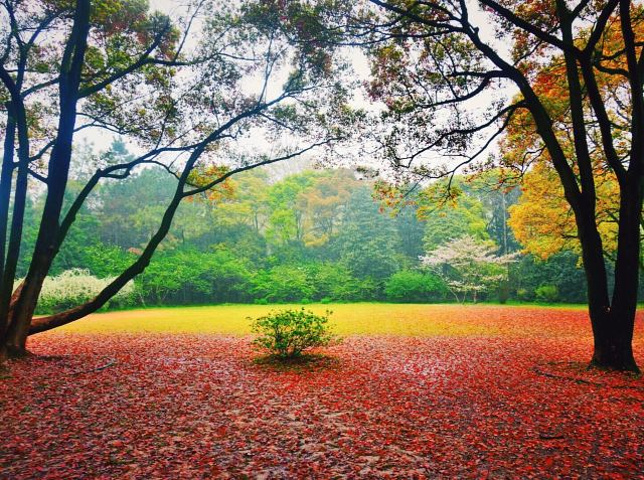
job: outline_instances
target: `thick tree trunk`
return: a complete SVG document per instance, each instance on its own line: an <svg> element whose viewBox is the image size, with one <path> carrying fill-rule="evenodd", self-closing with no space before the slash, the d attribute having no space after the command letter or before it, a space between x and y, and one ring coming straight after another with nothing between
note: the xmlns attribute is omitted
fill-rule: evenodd
<svg viewBox="0 0 644 480"><path fill-rule="evenodd" d="M42 286L51 262L44 258L36 264L37 269L32 270L29 279L25 279L20 292L15 300L14 309L11 315L11 322L6 335L5 344L5 348L7 352L7 356L14 357L24 356L27 352L26 347L26 343L31 322Z"/></svg>
<svg viewBox="0 0 644 480"><path fill-rule="evenodd" d="M28 184L29 152L29 145L26 115L23 104L13 105L17 112L18 154L19 159L9 239L3 271L0 280L0 321L4 324L4 328L0 329L0 357L19 356L26 354L24 348L16 348L9 338L12 334L13 318L10 314L15 275L20 253Z"/></svg>
<svg viewBox="0 0 644 480"><path fill-rule="evenodd" d="M637 297L638 268L636 267L639 256L639 216L636 216L636 225L633 229L633 215L628 213L633 207L628 198L623 198L619 224L619 245L615 272L616 278L612 302L609 296L608 285L601 238L595 226L594 215L591 210L586 216L582 211L577 217L577 222L587 283L589 312L594 338L594 351L590 366L622 371L639 371L633 356L632 343ZM633 242L633 230L636 236Z"/></svg>
<svg viewBox="0 0 644 480"><path fill-rule="evenodd" d="M23 355L26 351L26 342L29 328L43 283L59 247L56 241L58 237L59 221L66 186L71 154L71 132L74 126L75 116L60 119L59 132L70 132L69 140L59 134L58 141L52 152L50 163L48 190L32 260L19 297L14 306L14 310L5 341L6 349L10 355ZM0 302L0 307L8 309L8 305L4 305L4 296ZM5 281L7 276L8 270L5 274Z"/></svg>
<svg viewBox="0 0 644 480"><path fill-rule="evenodd" d="M640 236L641 207L642 203L639 182L635 182L631 178L631 183L627 183L622 190L620 205L619 228L619 239L615 270L615 285L611 305L608 311L593 321L593 325L597 322L598 330L595 334L595 346L592 365L604 368L627 371L639 372L633 355L632 344L636 313L639 278Z"/></svg>
<svg viewBox="0 0 644 480"><path fill-rule="evenodd" d="M12 113L11 102L7 103L8 114L4 145L4 149L2 165L2 171L0 175L0 282L4 275L6 248L6 240L8 225L10 201L14 167L13 163L16 128L15 117ZM3 348L5 336L9 325L9 319L8 315L0 315L0 360L8 355ZM4 286L0 285L0 292Z"/></svg>
<svg viewBox="0 0 644 480"><path fill-rule="evenodd" d="M591 365L595 367L613 370L633 372L639 373L639 369L634 359L632 347L632 328L624 328L625 324L632 323L632 316L621 317L610 313L601 319L593 319L594 323L601 323L604 327L599 335L595 334L594 343L594 350Z"/></svg>
<svg viewBox="0 0 644 480"><path fill-rule="evenodd" d="M43 283L59 247L58 234L60 227L60 219L71 159L73 137L76 120L76 109L82 68L89 30L90 0L78 0L71 35L66 45L61 64L59 87L60 95L60 112L56 138L49 161L47 183L47 194L31 263L19 296L13 307L13 311L3 347L8 355L23 355L26 351L26 342L31 321ZM20 138L20 148L23 149L27 143ZM20 155L21 165L24 158ZM9 271L5 271L6 279Z"/></svg>
<svg viewBox="0 0 644 480"><path fill-rule="evenodd" d="M16 182L16 189L14 197L14 204L9 241L5 266L1 280L0 297L0 318L3 319L7 326L6 335L10 334L12 328L13 320L9 315L16 271L20 253L22 238L28 181L28 164L29 160L27 155L24 151L21 155Z"/></svg>

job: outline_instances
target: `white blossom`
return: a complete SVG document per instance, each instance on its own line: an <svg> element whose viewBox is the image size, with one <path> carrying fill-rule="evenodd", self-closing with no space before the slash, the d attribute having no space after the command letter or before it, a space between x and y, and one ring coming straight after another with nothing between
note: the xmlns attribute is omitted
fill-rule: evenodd
<svg viewBox="0 0 644 480"><path fill-rule="evenodd" d="M497 247L491 242L483 242L470 235L466 235L443 244L420 258L422 265L433 270L436 274L440 276L458 301L464 302L469 294L475 302L478 294L485 292L507 278L507 265L516 260L518 254L509 254L501 256L496 255Z"/></svg>

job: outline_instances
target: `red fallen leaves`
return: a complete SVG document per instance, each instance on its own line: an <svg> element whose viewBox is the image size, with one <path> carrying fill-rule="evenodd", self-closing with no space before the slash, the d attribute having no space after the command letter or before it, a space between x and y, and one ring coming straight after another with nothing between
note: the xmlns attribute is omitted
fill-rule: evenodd
<svg viewBox="0 0 644 480"><path fill-rule="evenodd" d="M421 338L399 337L352 337L329 351L334 359L305 368L281 370L254 363L247 339L205 335L85 335L54 332L34 338L30 349L39 356L11 364L0 382L0 405L4 416L0 426L0 478L224 478L228 477L287 478L379 477L384 478L644 478L644 379L584 370L591 345L585 313L578 311L474 308L462 310L472 316L458 321L490 324L490 335ZM635 347L640 363L644 362L644 341L640 317Z"/></svg>

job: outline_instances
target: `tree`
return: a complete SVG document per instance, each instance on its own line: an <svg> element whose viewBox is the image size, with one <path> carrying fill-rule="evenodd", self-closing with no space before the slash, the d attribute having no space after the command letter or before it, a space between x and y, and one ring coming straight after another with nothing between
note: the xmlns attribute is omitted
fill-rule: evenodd
<svg viewBox="0 0 644 480"><path fill-rule="evenodd" d="M422 265L431 269L441 277L458 302L464 303L469 295L475 303L480 295L507 278L507 265L515 260L515 255L496 256L498 247L490 242L483 242L471 236L467 235L460 238L453 239L426 254L421 260Z"/></svg>
<svg viewBox="0 0 644 480"><path fill-rule="evenodd" d="M504 0L414 2L374 0L365 20L364 8L356 8L345 26L349 34L369 35L373 77L369 94L385 103L387 127L378 139L382 154L396 170L407 170L425 177L448 177L463 166L477 161L515 121L532 135L522 135L525 155L519 155L511 166L520 171L536 154L546 153L574 216L587 281L589 310L594 338L593 365L612 369L638 371L632 351L639 272L634 266L640 259L640 228L644 174L644 56L642 52L642 7L628 0L580 1L572 5L564 0L511 2ZM617 230L618 234L614 269L615 285L611 296L605 259L605 248L598 224L598 164L613 175L618 186ZM564 95L550 96L553 79L563 84ZM436 153L455 160L437 165ZM504 92L519 92L514 98Z"/></svg>
<svg viewBox="0 0 644 480"><path fill-rule="evenodd" d="M381 283L399 268L400 260L399 256L400 239L396 229L394 219L384 213L380 213L378 205L372 197L370 189L365 186L355 190L350 198L335 244L341 262L356 276L360 278L367 277Z"/></svg>
<svg viewBox="0 0 644 480"><path fill-rule="evenodd" d="M547 163L539 163L523 176L522 193L517 204L509 208L510 215L508 222L515 236L523 244L525 251L544 259L562 251L571 250L580 253L580 247L573 213L564 198L561 189L555 182L557 173ZM618 202L619 194L617 181L605 175L597 177L597 206L596 213L598 229L602 239L606 258L614 262L617 251L618 237ZM644 260L640 254L640 269L644 269ZM643 229L640 235L644 235Z"/></svg>
<svg viewBox="0 0 644 480"><path fill-rule="evenodd" d="M486 229L486 222L482 203L476 198L464 192L456 194L444 202L435 199L436 192L445 187L439 184L424 190L419 201L418 215L425 221L424 245L426 250L431 250L448 241L468 235L483 240L489 240L489 235Z"/></svg>
<svg viewBox="0 0 644 480"><path fill-rule="evenodd" d="M271 210L266 231L266 236L269 241L277 246L293 243L301 245L305 234L304 213L299 204L298 199L299 195L312 185L315 175L312 171L302 174L288 176L282 181L271 186L268 193L268 200Z"/></svg>
<svg viewBox="0 0 644 480"><path fill-rule="evenodd" d="M358 185L352 171L344 169L335 169L316 176L313 183L298 195L298 206L303 210L306 229L304 236L304 241L307 246L322 246L328 243L337 232L342 216L345 212L352 190Z"/></svg>
<svg viewBox="0 0 644 480"><path fill-rule="evenodd" d="M169 231L176 212L183 199L212 189L236 173L294 157L341 136L342 120L352 113L343 106L343 93L334 77L338 70L329 51L317 48L300 35L301 26L316 21L308 10L291 11L293 24L285 25L278 13L261 2L241 2L232 8L200 1L184 21L186 28L181 36L166 16L147 13L147 3L138 1L104 2L87 0L38 2L35 15L30 2L3 1L3 18L9 25L0 54L0 79L8 96L5 146L0 193L0 220L7 217L7 191L11 192L14 146L19 152L11 230L0 297L0 357L25 354L27 336L74 321L100 308L134 277L146 269L155 251ZM126 178L141 165L158 165L175 178L175 187L160 222L136 259L91 301L48 317L32 318L42 285L62 244L85 200L103 178ZM96 126L137 140L145 152L136 158L99 167L64 211L75 131ZM20 246L27 175L45 183L47 188L36 242L25 279L12 294L14 261ZM286 133L299 136L272 157L239 149L239 138L274 139ZM183 54L192 21L201 11L211 11L202 28L203 36L194 52ZM52 106L41 119L29 114L28 96L35 91ZM32 151L36 123L53 125L51 138L36 152ZM40 35L51 27L56 35ZM47 67L33 68L34 62ZM36 165L47 156L46 164Z"/></svg>
<svg viewBox="0 0 644 480"><path fill-rule="evenodd" d="M114 98L120 89L101 97L102 92L128 74L133 81L141 81L145 74L153 74L156 67L164 63L172 64L175 51L176 31L166 17L154 14L148 15L146 5L141 2L120 2L116 5L101 1L79 1L75 7L66 2L35 2L6 0L2 5L3 36L0 68L1 94L5 99L6 126L0 189L0 312L0 359L9 351L19 353L23 351L26 334L37 298L58 246L59 219L65 195L71 156L71 145L77 117L85 112L78 108L79 99L87 98L88 114L100 99ZM30 175L47 185L47 194L30 268L22 285L11 297L22 237L28 180ZM11 225L9 230L9 202L16 170ZM118 60L131 55L133 59L128 66ZM44 175L42 159L49 154L49 162ZM61 32L67 38L61 49L59 41ZM17 150L18 162L12 162ZM130 18L132 22L123 22L124 18ZM57 89L57 95L49 94Z"/></svg>

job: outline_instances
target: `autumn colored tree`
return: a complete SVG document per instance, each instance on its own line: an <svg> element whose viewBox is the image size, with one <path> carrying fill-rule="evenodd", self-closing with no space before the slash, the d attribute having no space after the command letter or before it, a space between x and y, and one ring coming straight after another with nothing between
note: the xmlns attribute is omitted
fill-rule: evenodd
<svg viewBox="0 0 644 480"><path fill-rule="evenodd" d="M260 2L242 2L232 8L201 1L180 22L184 27L182 34L165 15L149 13L146 1L85 1L9 1L2 2L3 36L0 67L1 95L6 96L6 130L0 201L0 217L6 223L14 169L13 152L18 152L11 230L0 291L0 356L25 354L26 336L69 323L97 310L149 264L151 257L169 230L182 199L211 190L236 173L293 157L340 136L342 118L351 113L342 107L343 92L334 78L338 70L328 50L323 51L301 37L300 26L316 19L303 10L291 12L294 25L284 25L279 13ZM66 311L34 319L33 314L44 281L64 239L87 197L103 178L126 179L135 168L145 164L161 166L177 179L176 188L156 229L136 260L90 301ZM96 127L121 134L139 143L145 153L131 160L100 166L69 205L64 204L76 131ZM34 250L26 277L12 294L16 259L19 252L26 189L29 175L46 185L46 197ZM288 147L273 149L279 153L271 157L239 149L239 138L276 139L285 133L299 135ZM206 11L210 12L201 29L201 35L193 52L184 52L193 20ZM317 102L325 96L324 109Z"/></svg>
<svg viewBox="0 0 644 480"><path fill-rule="evenodd" d="M71 155L71 140L76 130L113 122L114 116L105 114L101 120L90 120L76 126L76 117L90 114L103 101L128 100L127 90L135 83L143 83L157 90L152 99L165 97L168 80L160 80L159 73L177 60L179 52L175 47L179 34L166 16L148 13L145 2L80 2L75 6L69 2L47 1L7 1L2 3L3 47L0 66L1 94L5 99L5 132L2 173L0 180L0 248L2 281L0 285L0 340L10 350L20 351L28 326L29 311L35 303L46 271L59 245L61 235L68 227L59 225ZM20 251L27 188L30 176L46 185L48 193L32 264L33 268L22 288L11 297L16 266ZM9 202L13 189L13 210L9 218ZM60 32L65 32L68 41L61 43ZM145 120L130 123L144 128ZM78 102L84 99L85 109L78 108ZM171 116L166 116L166 125L172 125ZM131 83L118 82L128 76ZM50 160L46 166L44 160L48 155ZM17 152L18 162L12 161Z"/></svg>
<svg viewBox="0 0 644 480"><path fill-rule="evenodd" d="M567 250L580 254L581 250L573 211L563 196L563 188L557 184L557 174L548 159L535 160L534 165L523 176L521 187L522 193L516 205L510 206L508 222L514 235L521 243L526 251L544 260L549 258L554 254ZM618 182L610 172L596 170L596 181L597 203L596 214L598 230L601 236L606 258L614 262L618 244L619 192ZM640 269L644 269L644 260L640 251ZM515 145L520 153L525 151L525 144L521 146ZM644 235L644 229L640 229L640 236Z"/></svg>
<svg viewBox="0 0 644 480"><path fill-rule="evenodd" d="M427 178L447 177L467 165L488 165L486 151L518 121L533 134L523 137L528 157L534 151L546 152L562 188L563 196L573 213L587 280L590 317L594 336L593 365L620 370L638 371L632 350L639 272L635 266L640 258L640 227L644 174L644 59L641 33L642 9L637 3L626 0L587 1L546 0L513 2L504 0L414 2L370 0L371 8L356 6L343 26L359 42L367 35L372 64L371 96L385 103L384 125L375 139L382 155L395 171L405 170ZM609 171L617 183L617 238L613 292L609 292L605 247L598 220L598 171ZM566 94L551 96L548 87L556 77Z"/></svg>

